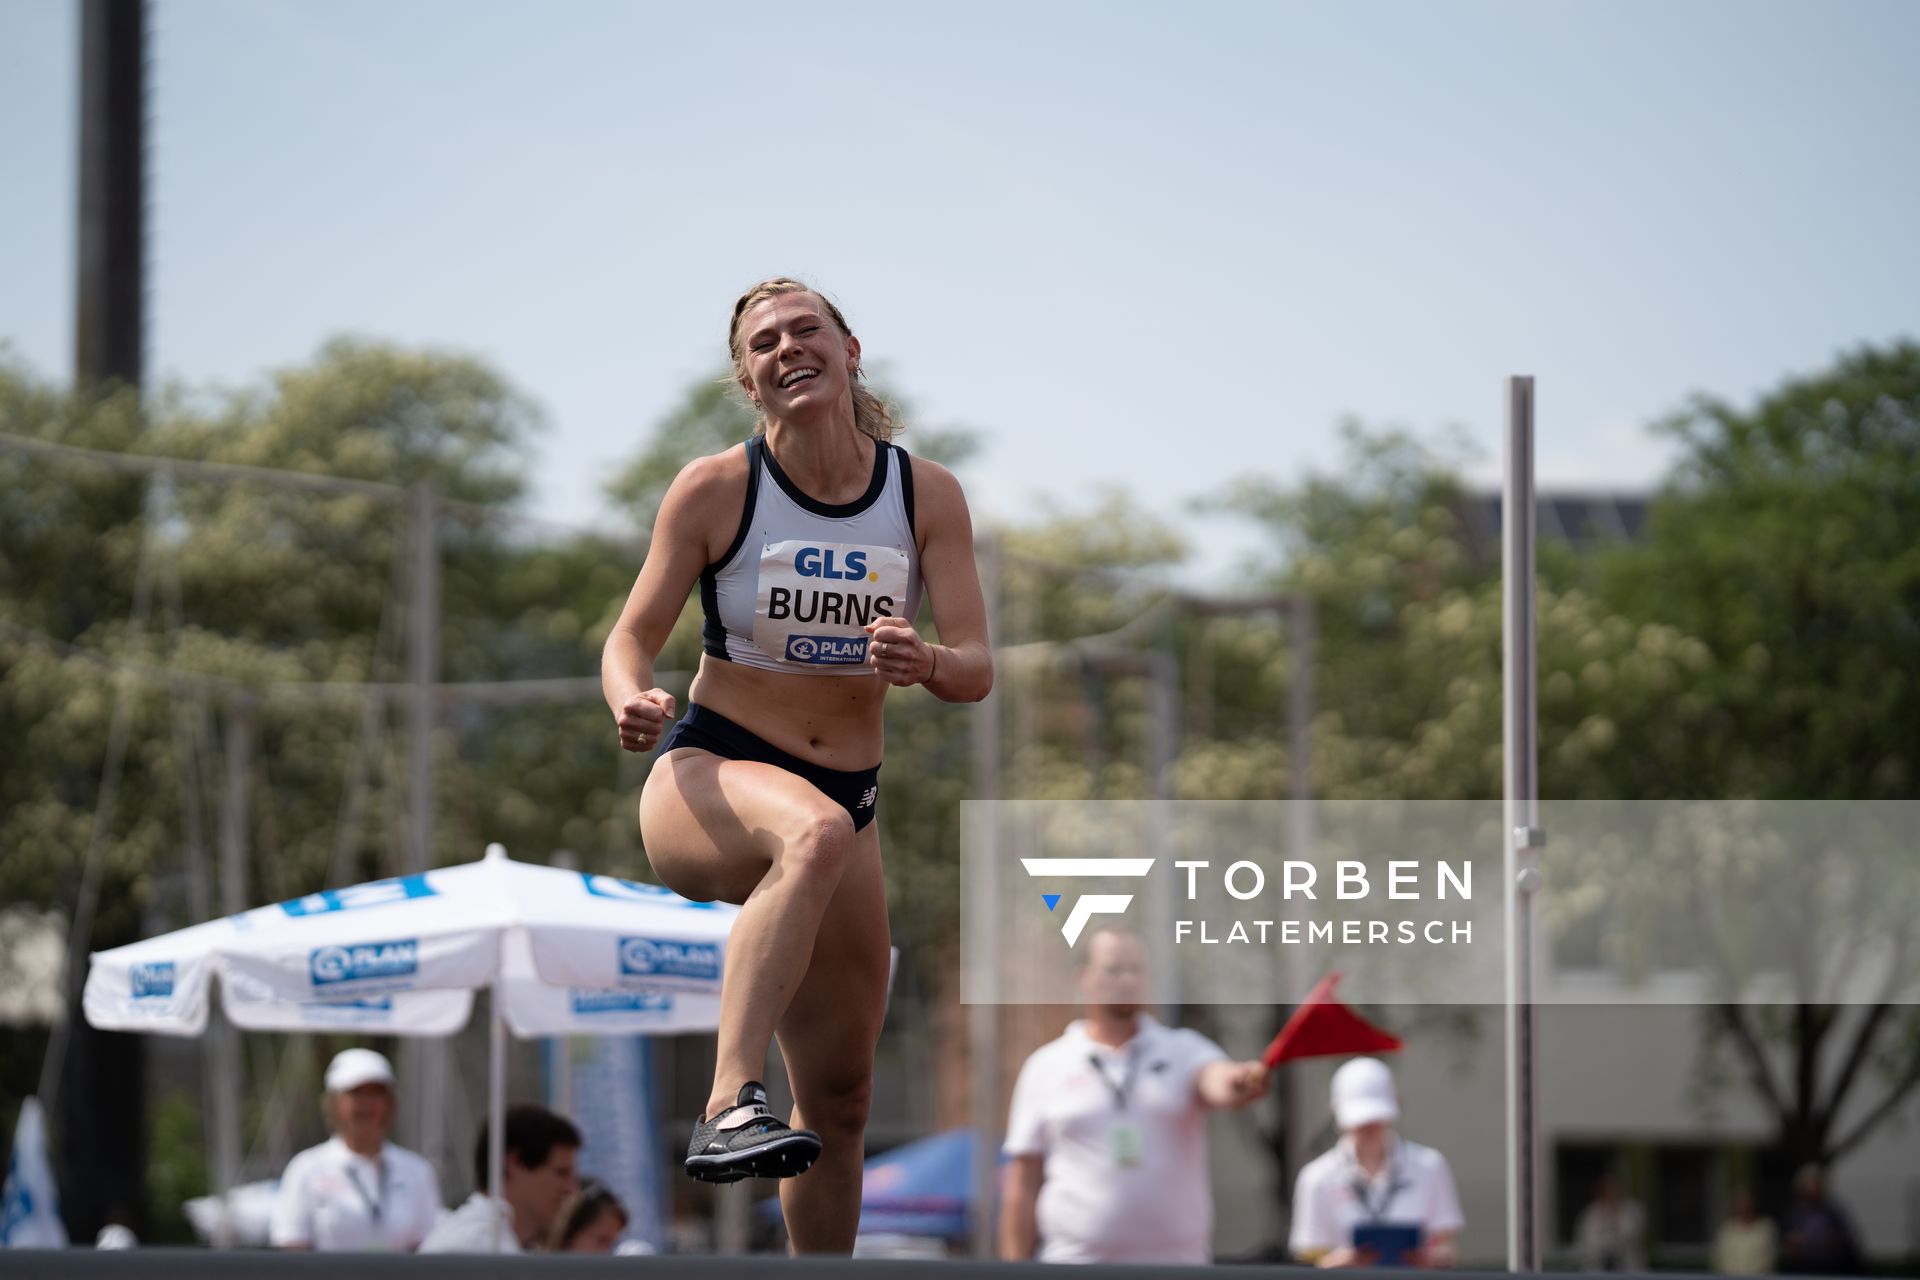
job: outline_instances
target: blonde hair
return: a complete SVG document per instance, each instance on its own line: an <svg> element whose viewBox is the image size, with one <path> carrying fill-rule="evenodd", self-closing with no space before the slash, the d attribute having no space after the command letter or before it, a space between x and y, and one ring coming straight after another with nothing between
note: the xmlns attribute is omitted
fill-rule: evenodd
<svg viewBox="0 0 1920 1280"><path fill-rule="evenodd" d="M851 329L838 307L823 294L800 281L785 277L774 277L756 284L741 295L734 305L729 335L729 350L737 385L749 382L742 343L742 320L751 308L770 298L795 293L809 294L817 300L845 337L853 337ZM895 423L889 406L864 384L860 370L855 368L850 382L856 428L878 441L886 442L904 428ZM755 434L763 434L766 429L765 414L761 413L755 425Z"/></svg>

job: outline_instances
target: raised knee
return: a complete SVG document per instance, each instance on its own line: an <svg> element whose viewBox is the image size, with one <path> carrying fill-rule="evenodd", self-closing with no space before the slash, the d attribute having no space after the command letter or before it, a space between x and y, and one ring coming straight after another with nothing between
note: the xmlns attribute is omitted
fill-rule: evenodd
<svg viewBox="0 0 1920 1280"><path fill-rule="evenodd" d="M868 1121L872 1095L871 1078L862 1078L856 1081L848 1081L815 1092L804 1101L803 1111L806 1124L817 1132L830 1132L843 1138L852 1138L864 1133Z"/></svg>
<svg viewBox="0 0 1920 1280"><path fill-rule="evenodd" d="M837 879L844 866L853 844L852 820L843 809L836 806L808 813L797 825L788 838L781 856L782 863L803 874L827 875Z"/></svg>

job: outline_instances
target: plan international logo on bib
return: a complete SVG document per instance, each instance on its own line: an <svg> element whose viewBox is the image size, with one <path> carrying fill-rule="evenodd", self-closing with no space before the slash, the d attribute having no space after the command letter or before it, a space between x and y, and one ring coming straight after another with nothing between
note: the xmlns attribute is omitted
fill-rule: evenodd
<svg viewBox="0 0 1920 1280"><path fill-rule="evenodd" d="M868 637L839 637L823 635L797 635L788 637L785 656L788 661L823 665L834 664L857 665L866 662Z"/></svg>
<svg viewBox="0 0 1920 1280"><path fill-rule="evenodd" d="M310 973L312 984L317 987L346 982L409 976L417 972L419 943L415 938L350 946L323 946L310 951Z"/></svg>

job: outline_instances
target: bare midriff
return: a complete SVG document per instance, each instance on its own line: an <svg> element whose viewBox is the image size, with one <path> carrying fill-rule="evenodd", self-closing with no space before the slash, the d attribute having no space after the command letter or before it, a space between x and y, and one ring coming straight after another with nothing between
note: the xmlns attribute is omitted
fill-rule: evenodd
<svg viewBox="0 0 1920 1280"><path fill-rule="evenodd" d="M690 692L691 700L746 728L779 749L818 765L846 772L870 768L881 762L883 741L882 711L888 684L877 675L823 675L778 673L703 656Z"/></svg>

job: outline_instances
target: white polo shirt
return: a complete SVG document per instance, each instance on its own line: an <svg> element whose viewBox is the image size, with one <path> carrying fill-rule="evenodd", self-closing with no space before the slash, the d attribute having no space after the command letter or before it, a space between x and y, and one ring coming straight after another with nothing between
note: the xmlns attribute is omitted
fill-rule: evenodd
<svg viewBox="0 0 1920 1280"><path fill-rule="evenodd" d="M1351 1137L1343 1136L1335 1147L1307 1164L1297 1177L1289 1248L1296 1254L1351 1246L1354 1226L1364 1223L1419 1225L1427 1236L1459 1230L1465 1223L1446 1158L1437 1151L1394 1135L1389 1140L1389 1158L1380 1172L1369 1179L1354 1158Z"/></svg>
<svg viewBox="0 0 1920 1280"><path fill-rule="evenodd" d="M1205 1110L1196 1097L1195 1079L1202 1066L1228 1057L1221 1048L1195 1031L1169 1028L1142 1013L1133 1038L1113 1049L1090 1040L1082 1020L1071 1023L1062 1037L1037 1049L1023 1066L1014 1089L1004 1148L1007 1155L1044 1155L1044 1178L1036 1208L1041 1262L1210 1262L1212 1220Z"/></svg>
<svg viewBox="0 0 1920 1280"><path fill-rule="evenodd" d="M422 1156L389 1143L384 1145L377 1160L353 1153L338 1136L295 1155L282 1175L270 1224L270 1242L275 1246L300 1245L323 1251L413 1251L423 1241L443 1211L436 1171Z"/></svg>
<svg viewBox="0 0 1920 1280"><path fill-rule="evenodd" d="M513 1227L513 1209L506 1202L476 1190L456 1210L443 1216L420 1248L421 1253L521 1254L523 1250Z"/></svg>

